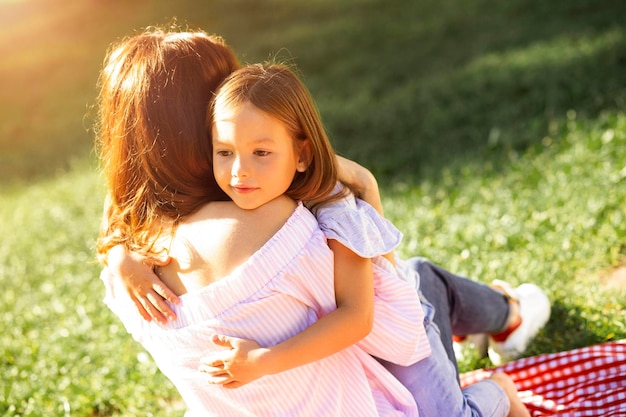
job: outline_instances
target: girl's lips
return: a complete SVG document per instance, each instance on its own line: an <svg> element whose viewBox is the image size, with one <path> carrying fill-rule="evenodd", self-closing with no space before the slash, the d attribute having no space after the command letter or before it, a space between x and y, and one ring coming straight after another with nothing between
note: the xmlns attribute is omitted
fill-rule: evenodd
<svg viewBox="0 0 626 417"><path fill-rule="evenodd" d="M239 193L243 194L252 192L256 190L256 188L252 187L245 186L239 185L231 185L231 188L238 193Z"/></svg>

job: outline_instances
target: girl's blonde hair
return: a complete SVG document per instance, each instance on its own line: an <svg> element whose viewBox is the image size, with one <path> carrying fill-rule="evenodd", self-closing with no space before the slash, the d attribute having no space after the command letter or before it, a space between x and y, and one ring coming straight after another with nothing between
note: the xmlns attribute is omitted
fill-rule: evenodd
<svg viewBox="0 0 626 417"><path fill-rule="evenodd" d="M284 124L296 142L296 146L308 160L308 167L305 172L297 172L286 194L297 201L304 201L311 205L319 204L337 198L332 194L338 182L338 173L335 153L323 126L320 116L308 89L287 65L272 63L247 65L230 75L219 88L208 115L208 122L210 127L215 112L225 109L234 109L248 102Z"/></svg>
<svg viewBox="0 0 626 417"><path fill-rule="evenodd" d="M215 182L212 169L212 147L209 133L206 128L206 112L215 90L222 81L239 66L236 56L221 38L200 31L186 32L171 29L149 28L134 36L126 38L112 46L107 53L99 79L98 116L95 128L97 148L108 187L108 205L98 243L98 254L103 255L114 245L123 244L129 249L149 254L163 218L172 225L207 202L227 198Z"/></svg>

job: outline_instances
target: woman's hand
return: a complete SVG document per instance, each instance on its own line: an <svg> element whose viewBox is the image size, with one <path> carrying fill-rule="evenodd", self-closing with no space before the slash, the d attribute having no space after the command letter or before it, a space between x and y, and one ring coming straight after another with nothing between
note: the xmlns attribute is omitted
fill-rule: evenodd
<svg viewBox="0 0 626 417"><path fill-rule="evenodd" d="M173 320L177 317L166 301L166 300L174 304L179 304L179 299L160 279L153 271L153 267L167 265L170 261L169 257L161 259L148 259L138 254L126 251L122 245L114 246L108 253L107 262L109 269L113 276L119 279L143 318L148 321L154 320L165 325L169 320Z"/></svg>
<svg viewBox="0 0 626 417"><path fill-rule="evenodd" d="M269 373L267 370L268 361L263 360L263 355L267 353L268 349L262 348L259 344L254 341L221 335L214 335L212 341L219 346L228 348L225 350L213 353L201 359L200 371L209 375L208 382L212 384L218 384L228 388L238 388L263 376Z"/></svg>

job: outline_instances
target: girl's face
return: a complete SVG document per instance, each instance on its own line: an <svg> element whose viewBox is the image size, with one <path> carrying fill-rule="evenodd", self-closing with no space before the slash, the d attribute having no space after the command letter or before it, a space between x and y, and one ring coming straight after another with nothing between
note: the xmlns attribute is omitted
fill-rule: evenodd
<svg viewBox="0 0 626 417"><path fill-rule="evenodd" d="M216 109L212 128L213 152L213 165L215 178L218 184L224 191L241 209L254 209L284 194L290 186L296 172L303 172L307 166L302 160L292 138L284 125L278 120L259 109L248 101L233 109Z"/></svg>

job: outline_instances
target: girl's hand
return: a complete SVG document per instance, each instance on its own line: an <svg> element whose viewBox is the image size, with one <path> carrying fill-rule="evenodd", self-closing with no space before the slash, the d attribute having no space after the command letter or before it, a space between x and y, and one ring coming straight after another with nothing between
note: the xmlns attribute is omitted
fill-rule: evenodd
<svg viewBox="0 0 626 417"><path fill-rule="evenodd" d="M107 261L109 269L115 278L119 279L143 318L147 321L155 320L163 325L169 320L173 320L177 317L165 300L175 304L179 304L179 299L160 279L153 271L153 267L167 265L170 261L169 257L162 259L148 261L145 257L135 253L126 251L124 247L119 245L109 250Z"/></svg>
<svg viewBox="0 0 626 417"><path fill-rule="evenodd" d="M375 209L383 216L383 210L377 181L374 175L368 169L349 159L336 155L339 180L345 184L349 185L356 194L357 197L371 205Z"/></svg>
<svg viewBox="0 0 626 417"><path fill-rule="evenodd" d="M212 341L219 346L224 347L228 349L222 351L213 353L201 359L200 371L209 375L208 382L212 384L218 384L228 388L238 388L267 374L266 369L267 362L262 360L263 356L268 350L260 347L255 341L220 335L214 335Z"/></svg>

